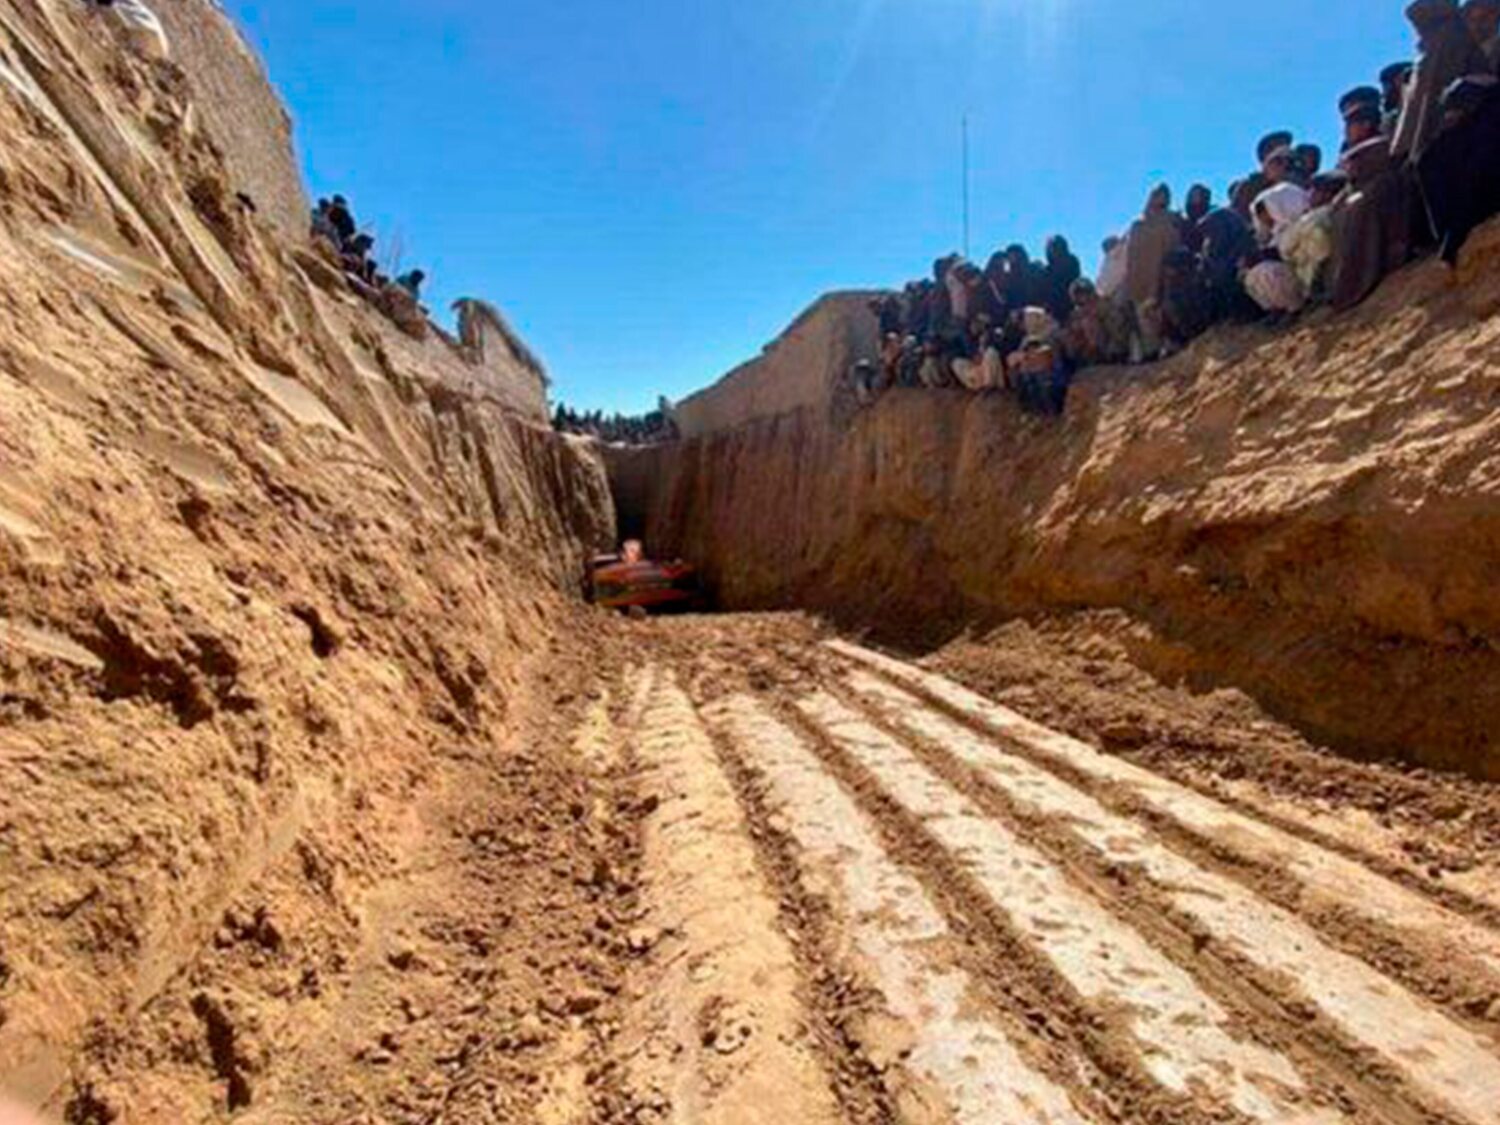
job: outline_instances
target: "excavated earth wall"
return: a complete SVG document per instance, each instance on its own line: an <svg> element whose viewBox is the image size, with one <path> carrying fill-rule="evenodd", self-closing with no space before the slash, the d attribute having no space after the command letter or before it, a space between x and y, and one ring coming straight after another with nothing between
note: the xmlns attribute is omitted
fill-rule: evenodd
<svg viewBox="0 0 1500 1125"><path fill-rule="evenodd" d="M511 390L426 364L382 316L329 271L306 270L277 227L305 219L280 105L216 8L191 0L162 4L179 55L169 64L136 58L99 8L60 0L0 0L0 507L0 1085L66 1121L200 1121L210 1099L237 1111L259 1099L267 1060L254 1045L311 1025L297 1002L329 1005L355 987L350 958L372 934L377 889L410 864L435 789L495 785L491 809L511 788L543 785L545 768L498 778L492 762L561 627L587 633L575 595L584 557L612 539L615 517L598 455L536 422L534 373ZM271 153L255 214L239 206L237 163ZM221 99L241 104L248 116L227 121Z"/></svg>
<svg viewBox="0 0 1500 1125"><path fill-rule="evenodd" d="M821 406L833 396L834 382L855 360L874 354L879 344L877 324L864 312L873 292L841 292L825 296L808 309L759 356L727 375L713 386L684 400L674 411L680 434L691 439L797 409Z"/></svg>
<svg viewBox="0 0 1500 1125"><path fill-rule="evenodd" d="M1357 753L1500 777L1500 601L1493 582L1500 569L1500 329L1492 230L1477 238L1458 286L1434 263L1394 277L1365 307L1344 318L1318 313L1281 332L1249 327L1218 332L1169 362L1145 369L1089 371L1077 381L1063 420L1026 418L1008 397L897 390L863 411L835 398L761 415L690 433L680 444L606 452L625 530L646 535L652 549L698 561L725 608L820 608L895 643L923 649L969 627L1011 618L1121 609L1146 628L1133 631L1135 656L1165 681L1241 687L1315 738ZM700 411L747 398L729 379L700 397ZM814 309L814 317L869 316L837 304ZM801 324L800 334L845 335L840 325ZM831 387L838 371L800 377Z"/></svg>
<svg viewBox="0 0 1500 1125"><path fill-rule="evenodd" d="M288 240L306 236L309 205L293 146L291 118L270 84L263 64L216 0L157 0L153 7L166 29L174 61L181 67L194 96L194 106L217 145L238 189L253 198L261 216Z"/></svg>

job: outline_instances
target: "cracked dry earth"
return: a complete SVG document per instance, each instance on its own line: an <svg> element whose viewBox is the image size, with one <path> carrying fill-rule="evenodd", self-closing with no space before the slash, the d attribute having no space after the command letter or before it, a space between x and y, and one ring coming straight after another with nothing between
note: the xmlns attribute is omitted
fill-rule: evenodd
<svg viewBox="0 0 1500 1125"><path fill-rule="evenodd" d="M1500 909L1487 893L1456 888L1394 846L1331 831L1282 792L1257 796L1251 750L1230 796L1198 777L1173 778L1045 726L933 670L830 637L798 616L670 620L630 627L581 703L550 721L580 779L568 816L590 845L592 871L571 873L599 908L591 921L559 901L559 927L537 948L565 948L570 924L587 928L565 987L553 978L534 1009L515 1003L437 1068L445 1095L410 1120L580 1122L1459 1122L1500 1123ZM393 1049L374 1060L396 1077L407 1064ZM1494 796L1475 789L1474 809Z"/></svg>

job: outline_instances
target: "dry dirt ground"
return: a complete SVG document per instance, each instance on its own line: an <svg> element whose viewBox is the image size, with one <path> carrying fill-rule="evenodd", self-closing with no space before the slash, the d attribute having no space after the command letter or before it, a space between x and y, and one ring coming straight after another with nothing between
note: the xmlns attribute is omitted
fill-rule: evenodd
<svg viewBox="0 0 1500 1125"><path fill-rule="evenodd" d="M453 754L393 848L406 858L343 928L307 905L317 871L258 884L233 904L209 949L126 1030L86 1047L67 1121L428 1122L1273 1122L1500 1122L1500 899L1493 876L1500 797L1492 786L1346 763L1301 742L1239 697L1189 695L1133 671L1117 623L1104 618L1008 628L911 663L836 638L802 616L744 616L598 625L542 658L500 744Z"/></svg>
<svg viewBox="0 0 1500 1125"><path fill-rule="evenodd" d="M1500 1122L1500 801L1495 786L1349 763L1301 740L1242 696L1162 683L1160 647L1132 621L1101 614L1004 627L912 661L842 642L805 617L750 616L626 622L581 608L571 593L586 554L615 524L594 456L405 358L371 309L272 237L242 204L179 69L121 56L87 5L0 0L0 624L0 1088L67 1124L397 1125L910 1122ZM1447 454L1488 466L1488 369L1452 387L1483 424ZM1447 595L1490 612L1491 572L1442 557ZM1341 691L1337 699L1402 719L1443 718L1439 708ZM1421 668L1460 704L1493 684ZM872 543L874 555L912 572L913 553ZM1491 344L1488 321L1459 350L1479 356ZM1487 528L1489 491L1476 489L1472 527ZM1386 380L1369 374L1362 393L1392 399ZM887 585L861 574L860 604Z"/></svg>

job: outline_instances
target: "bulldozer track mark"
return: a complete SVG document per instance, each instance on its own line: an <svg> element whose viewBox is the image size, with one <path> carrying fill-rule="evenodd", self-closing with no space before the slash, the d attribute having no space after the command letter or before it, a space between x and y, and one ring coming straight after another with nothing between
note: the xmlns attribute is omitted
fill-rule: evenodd
<svg viewBox="0 0 1500 1125"><path fill-rule="evenodd" d="M1166 1123L1224 1121L1227 1110L1206 1107L1200 1099L1167 1089L1153 1078L1130 1037L1119 1032L1116 1010L1088 1003L1056 970L1036 944L1007 922L954 856L937 844L869 774L842 752L828 732L786 698L773 696L763 701L783 725L798 733L827 771L866 814L884 849L938 905L954 937L947 950L955 965L967 972L995 1019L1011 1022L1033 1065L1069 1088L1104 1121ZM796 879L799 868L794 844L788 861Z"/></svg>
<svg viewBox="0 0 1500 1125"><path fill-rule="evenodd" d="M842 1118L805 1011L798 963L780 923L780 903L761 872L741 803L693 706L669 672L651 672L633 742L643 785L658 803L645 832L647 926L631 942L651 954L640 988L643 998L628 1019L621 1048L635 1099L652 1120L731 1125L763 1115L766 1120L832 1123Z"/></svg>
<svg viewBox="0 0 1500 1125"><path fill-rule="evenodd" d="M818 691L798 704L805 715L826 731L834 745L892 800L902 816L919 827L971 883L979 904L1021 935L1097 1018L1105 1020L1137 1056L1139 1064L1164 1091L1197 1101L1206 1114L1232 1112L1244 1119L1283 1122L1333 1122L1347 1119L1335 1107L1319 1105L1314 1087L1283 1053L1260 1044L1255 1028L1207 994L1193 977L1077 885L1054 862L932 772L910 750L825 691Z"/></svg>
<svg viewBox="0 0 1500 1125"><path fill-rule="evenodd" d="M1500 1064L1494 1041L1426 1003L1356 956L1331 947L1302 918L1259 897L1254 889L1174 851L1144 825L1114 813L1090 795L929 708L908 693L864 672L848 677L854 696L883 727L917 749L925 762L982 806L1011 824L1120 909L1181 963L1194 965L1215 993L1247 1004L1278 1028L1277 1038L1288 1053L1328 1072L1368 1114L1404 1120L1430 1120L1448 1106L1470 1120L1493 1120Z"/></svg>
<svg viewBox="0 0 1500 1125"><path fill-rule="evenodd" d="M829 649L860 667L873 670L950 717L1086 791L1115 810L1150 821L1161 833L1171 833L1221 863L1275 877L1261 891L1274 894L1278 882L1298 895L1290 907L1306 917L1322 913L1359 918L1371 933L1387 933L1394 972L1417 951L1433 964L1462 963L1500 989L1500 927L1489 908L1457 892L1412 883L1415 878L1372 856L1324 839L1309 830L1289 827L1258 811L1239 808L1036 723L944 677L845 642L831 642Z"/></svg>
<svg viewBox="0 0 1500 1125"><path fill-rule="evenodd" d="M1060 1086L1025 1060L1010 1030L984 1012L971 977L948 954L953 931L921 884L888 854L857 804L796 733L750 698L737 697L710 710L711 721L723 731L765 789L764 801L797 850L798 877L806 892L828 903L830 928L841 932L833 955L841 971L848 971L874 996L848 1030L886 1080L902 1120L1089 1122L1100 1118L1080 1111Z"/></svg>

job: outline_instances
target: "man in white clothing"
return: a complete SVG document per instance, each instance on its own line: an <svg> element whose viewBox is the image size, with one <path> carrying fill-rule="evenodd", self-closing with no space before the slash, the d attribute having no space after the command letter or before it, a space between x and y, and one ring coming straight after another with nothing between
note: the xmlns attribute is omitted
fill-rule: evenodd
<svg viewBox="0 0 1500 1125"><path fill-rule="evenodd" d="M1095 287L1100 297L1107 299L1113 299L1123 287L1126 275L1128 246L1128 239L1118 236L1109 236L1104 241L1103 246L1104 256Z"/></svg>

